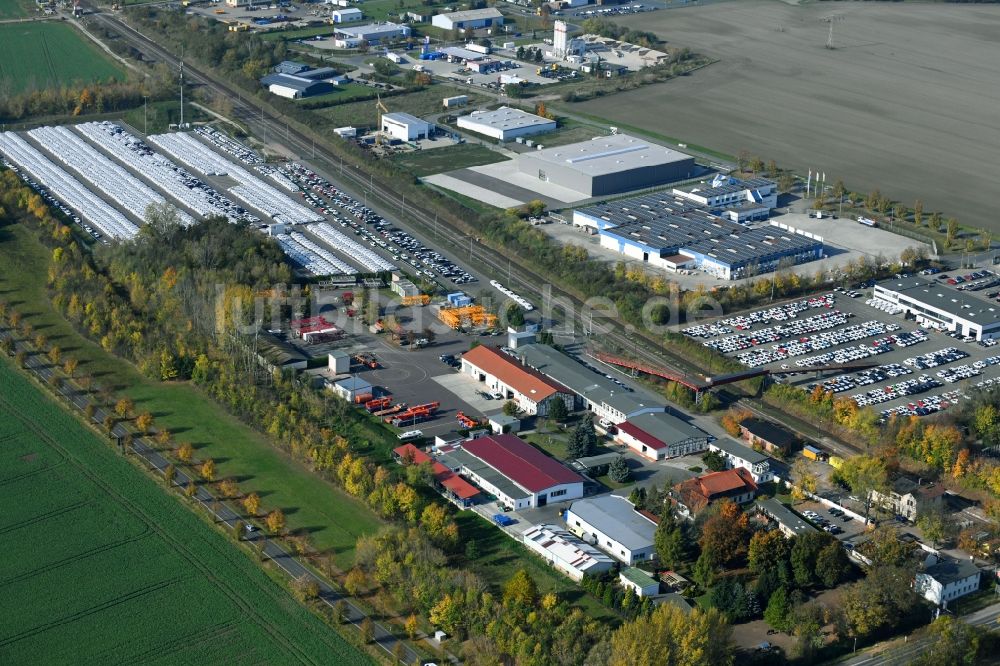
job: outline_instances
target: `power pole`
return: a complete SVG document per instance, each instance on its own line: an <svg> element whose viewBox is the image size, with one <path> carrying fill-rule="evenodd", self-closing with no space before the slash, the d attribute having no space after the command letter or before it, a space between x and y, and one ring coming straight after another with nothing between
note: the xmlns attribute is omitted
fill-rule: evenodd
<svg viewBox="0 0 1000 666"><path fill-rule="evenodd" d="M179 128L183 131L184 123L184 63L182 58L180 64L180 121Z"/></svg>
<svg viewBox="0 0 1000 666"><path fill-rule="evenodd" d="M144 136L148 136L147 108L148 96L144 96L144 130L143 132Z"/></svg>

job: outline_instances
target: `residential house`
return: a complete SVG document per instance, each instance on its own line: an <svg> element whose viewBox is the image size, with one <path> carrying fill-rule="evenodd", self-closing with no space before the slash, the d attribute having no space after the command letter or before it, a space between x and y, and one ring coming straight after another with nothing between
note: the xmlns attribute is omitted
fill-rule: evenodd
<svg viewBox="0 0 1000 666"><path fill-rule="evenodd" d="M713 503L724 499L728 499L738 504L742 504L752 501L756 495L758 487L751 473L742 467L708 474L687 480L674 486L670 494L680 516L693 520L696 516Z"/></svg>

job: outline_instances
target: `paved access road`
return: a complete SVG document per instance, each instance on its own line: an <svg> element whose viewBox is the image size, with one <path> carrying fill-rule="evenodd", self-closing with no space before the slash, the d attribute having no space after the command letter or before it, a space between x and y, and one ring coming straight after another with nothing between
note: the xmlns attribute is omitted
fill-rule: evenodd
<svg viewBox="0 0 1000 666"><path fill-rule="evenodd" d="M273 540L269 539L258 529L247 536L247 540L254 543L264 540L263 556L271 560L292 579L306 578L315 582L320 588L319 598L331 607L341 600L346 605L344 618L358 629L367 616L365 612L348 598L340 594L322 578L315 574ZM381 624L372 622L373 642L394 659L399 648L401 663L410 664L421 659L421 655L407 642L397 638ZM246 522L244 517L236 513L203 485L199 485L194 497L216 520L232 530L240 520ZM117 423L112 432L114 437L124 437L129 434L134 436L133 451L160 475L171 462L165 458L144 438L136 436L122 425ZM15 352L23 351L27 354L26 369L47 385L54 372L48 362L5 329L0 329L0 338L10 337L14 340ZM78 390L63 381L58 392L71 404L82 412L92 402L95 408L93 419L94 424L102 424L106 416L113 415L93 401L91 395ZM184 488L190 482L198 482L183 469L177 466L173 485Z"/></svg>

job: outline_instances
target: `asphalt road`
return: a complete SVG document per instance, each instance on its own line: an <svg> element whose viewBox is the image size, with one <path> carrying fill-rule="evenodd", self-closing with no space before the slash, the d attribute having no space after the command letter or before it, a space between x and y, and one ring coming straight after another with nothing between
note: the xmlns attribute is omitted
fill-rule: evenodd
<svg viewBox="0 0 1000 666"><path fill-rule="evenodd" d="M367 614L347 597L337 592L322 578L315 574L273 540L268 538L258 529L244 539L256 544L264 540L262 555L278 566L292 579L305 578L315 582L319 587L321 601L332 607L339 601L345 601L344 619L359 629ZM179 488L186 487L191 481L199 485L194 497L217 521L232 530L239 521L247 522L247 518L236 513L189 474L181 466L177 466L173 485ZM395 637L383 625L373 621L372 626L373 644L383 649L391 658L395 658L398 643L401 647L401 664L411 664L421 659L421 655L408 643ZM119 437L133 434L133 451L152 469L161 475L171 462L162 456L145 438L137 436L120 424L113 427L112 436ZM54 372L48 362L15 337L7 329L0 329L0 338L10 337L14 339L15 351L23 351L27 354L26 369L47 385ZM64 381L58 391L64 399L82 412L92 401L89 394L77 390ZM95 409L93 423L99 426L110 413L104 408L94 403Z"/></svg>

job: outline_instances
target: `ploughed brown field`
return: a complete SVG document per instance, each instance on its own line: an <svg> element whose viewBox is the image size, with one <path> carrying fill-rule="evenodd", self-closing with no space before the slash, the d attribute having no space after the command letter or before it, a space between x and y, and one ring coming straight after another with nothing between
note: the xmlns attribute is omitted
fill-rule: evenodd
<svg viewBox="0 0 1000 666"><path fill-rule="evenodd" d="M857 192L875 188L911 207L915 199L922 198L927 212L937 209L963 223L1000 231L1000 218L995 211L1000 132L1000 5L821 2L800 7L774 1L741 0L696 7L673 9L615 18L621 24L653 32L673 46L686 46L720 61L690 76L626 93L572 105L572 109L656 132L733 155L743 149L804 172L809 168L824 170L830 186L839 178ZM840 16L834 27L834 50L826 49L828 26L823 17Z"/></svg>

